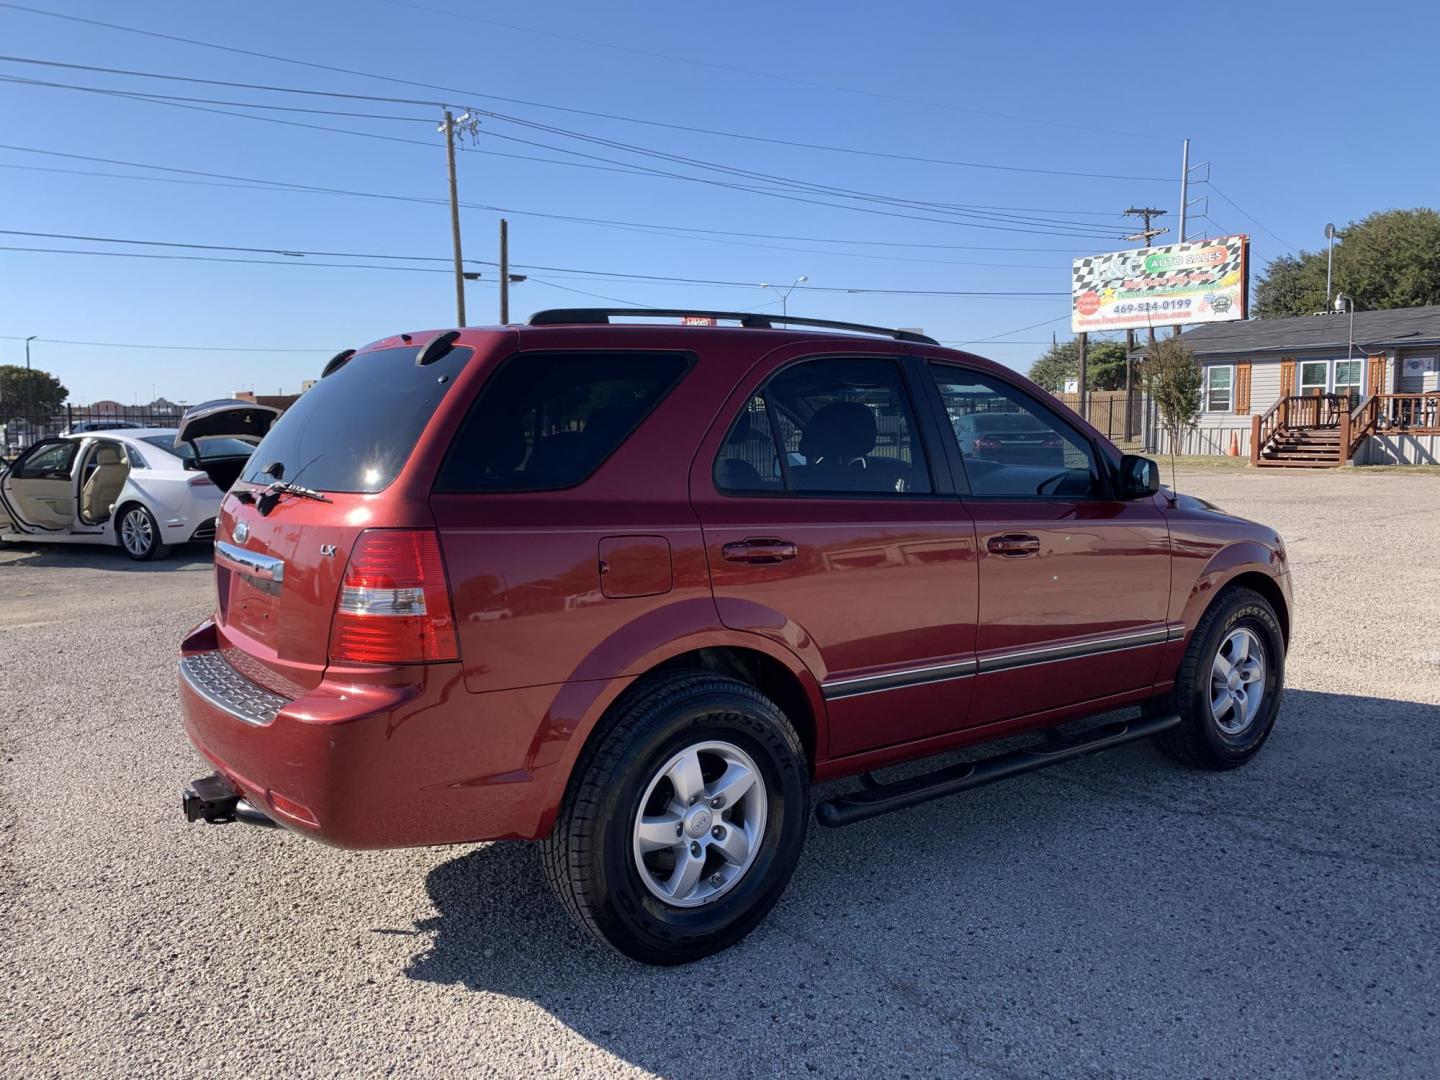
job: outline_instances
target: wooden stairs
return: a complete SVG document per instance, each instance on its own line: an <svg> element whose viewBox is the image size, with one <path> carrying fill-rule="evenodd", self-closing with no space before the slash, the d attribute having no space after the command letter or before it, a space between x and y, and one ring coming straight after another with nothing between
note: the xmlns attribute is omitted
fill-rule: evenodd
<svg viewBox="0 0 1440 1080"><path fill-rule="evenodd" d="M1342 464L1341 433L1337 428L1304 428L1282 429L1276 431L1261 448L1256 465L1260 467L1276 467L1335 468Z"/></svg>

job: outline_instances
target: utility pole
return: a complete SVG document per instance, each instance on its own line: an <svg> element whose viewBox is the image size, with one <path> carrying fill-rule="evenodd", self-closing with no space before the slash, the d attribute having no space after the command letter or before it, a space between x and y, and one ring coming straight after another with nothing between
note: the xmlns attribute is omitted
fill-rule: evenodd
<svg viewBox="0 0 1440 1080"><path fill-rule="evenodd" d="M499 221L499 269L500 321L501 325L509 324L509 287L510 281L508 257L508 222L502 217Z"/></svg>
<svg viewBox="0 0 1440 1080"><path fill-rule="evenodd" d="M1086 389L1088 358L1088 333L1083 331L1077 335L1079 345L1078 360L1077 401L1078 407L1077 411L1082 418L1088 419L1088 406Z"/></svg>
<svg viewBox="0 0 1440 1080"><path fill-rule="evenodd" d="M1183 140L1182 153L1182 171L1180 181L1180 192L1178 226L1178 243L1184 243L1186 239L1188 200L1189 146L1189 138Z"/></svg>
<svg viewBox="0 0 1440 1080"><path fill-rule="evenodd" d="M1164 227L1152 228L1152 219L1166 215L1166 210L1150 207L1131 207L1123 212L1125 216L1134 216L1143 218L1144 227L1141 231L1127 236L1128 240L1143 240L1144 246L1148 249L1151 245L1151 241L1155 236L1162 235L1170 230ZM1149 343L1153 345L1156 339L1153 321L1148 328Z"/></svg>
<svg viewBox="0 0 1440 1080"><path fill-rule="evenodd" d="M447 107L444 111L444 120L440 130L445 134L447 158L450 212L453 249L454 279L456 297L457 325L463 327L466 323L465 292L457 186L455 151L455 134L456 120Z"/></svg>

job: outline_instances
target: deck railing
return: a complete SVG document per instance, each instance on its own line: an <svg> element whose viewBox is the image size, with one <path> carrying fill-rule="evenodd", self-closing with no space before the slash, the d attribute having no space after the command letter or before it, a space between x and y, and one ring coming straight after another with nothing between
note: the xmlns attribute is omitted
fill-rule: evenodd
<svg viewBox="0 0 1440 1080"><path fill-rule="evenodd" d="M1342 440L1344 444L1342 462L1349 461L1361 447L1365 438L1375 433L1381 416L1382 395L1370 394L1365 396L1348 416L1348 424L1342 424Z"/></svg>
<svg viewBox="0 0 1440 1080"><path fill-rule="evenodd" d="M1292 395L1285 399L1288 403L1288 418L1284 426L1291 428L1302 428L1339 427L1341 415L1350 412L1352 402L1349 394L1319 394L1315 395Z"/></svg>
<svg viewBox="0 0 1440 1080"><path fill-rule="evenodd" d="M1398 431L1417 434L1440 434L1440 391L1421 393L1402 393L1375 395L1380 401L1378 407L1378 428L1384 431Z"/></svg>
<svg viewBox="0 0 1440 1080"><path fill-rule="evenodd" d="M1286 426L1290 398L1281 397L1264 414L1252 416L1252 423L1250 445L1250 464L1257 465L1261 456L1261 450L1275 434Z"/></svg>
<svg viewBox="0 0 1440 1080"><path fill-rule="evenodd" d="M1339 432L1339 460L1342 464L1352 459L1367 437L1382 433L1440 434L1440 391L1423 393L1369 394L1353 404L1351 395L1293 395L1280 398L1264 414L1251 416L1250 460L1253 465L1259 462L1262 450L1273 438L1287 430L1311 428L1337 428Z"/></svg>

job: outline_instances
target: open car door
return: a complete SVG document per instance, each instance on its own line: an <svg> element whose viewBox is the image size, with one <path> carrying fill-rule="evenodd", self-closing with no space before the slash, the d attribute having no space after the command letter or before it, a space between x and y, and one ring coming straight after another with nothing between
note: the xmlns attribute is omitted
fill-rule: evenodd
<svg viewBox="0 0 1440 1080"><path fill-rule="evenodd" d="M0 476L0 527L4 527L4 519L9 519L9 528L15 532L68 532L74 523L76 512L77 484L73 473L80 442L72 439L52 438L39 441L19 457L11 467Z"/></svg>
<svg viewBox="0 0 1440 1080"><path fill-rule="evenodd" d="M203 403L187 411L181 419L174 443L175 450L185 459L186 468L203 470L222 492L228 490L241 473L250 456L249 452L237 452L242 444L253 450L281 413L279 408L231 399L222 399Z"/></svg>

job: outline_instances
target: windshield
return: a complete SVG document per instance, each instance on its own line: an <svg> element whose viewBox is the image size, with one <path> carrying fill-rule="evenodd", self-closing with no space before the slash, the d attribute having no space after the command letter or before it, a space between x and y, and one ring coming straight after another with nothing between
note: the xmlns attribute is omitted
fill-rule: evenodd
<svg viewBox="0 0 1440 1080"><path fill-rule="evenodd" d="M423 367L416 366L417 347L404 347L357 354L306 392L278 420L251 457L242 478L265 486L278 478L321 491L371 493L385 489L404 466L434 412L474 351L461 345ZM283 467L278 477L270 469L277 462Z"/></svg>
<svg viewBox="0 0 1440 1080"><path fill-rule="evenodd" d="M205 439L201 445L203 458L209 460L220 457L247 456L254 451L255 446L238 439L228 438ZM142 441L174 455L188 463L195 461L195 451L190 443L184 443L179 448L175 448L173 435L143 437Z"/></svg>

